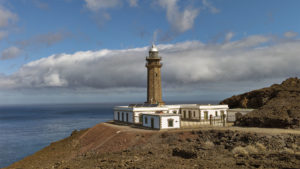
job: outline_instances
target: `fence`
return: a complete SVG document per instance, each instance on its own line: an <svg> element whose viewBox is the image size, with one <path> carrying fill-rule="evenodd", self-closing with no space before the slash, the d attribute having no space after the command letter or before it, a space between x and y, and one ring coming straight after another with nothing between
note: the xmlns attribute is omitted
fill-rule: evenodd
<svg viewBox="0 0 300 169"><path fill-rule="evenodd" d="M225 119L217 118L211 118L208 120L195 121L181 120L181 127L184 128L195 127L199 127L204 125L219 126L226 126L227 123Z"/></svg>

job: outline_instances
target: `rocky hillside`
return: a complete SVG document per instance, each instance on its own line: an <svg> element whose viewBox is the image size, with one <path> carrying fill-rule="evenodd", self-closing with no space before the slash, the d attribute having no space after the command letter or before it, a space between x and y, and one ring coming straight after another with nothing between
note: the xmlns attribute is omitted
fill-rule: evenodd
<svg viewBox="0 0 300 169"><path fill-rule="evenodd" d="M117 125L108 123L103 123L97 125L90 129L77 132L73 132L71 136L63 140L53 143L42 150L8 167L7 169L14 169L18 168L31 169L75 169L80 168L87 169L128 168L132 169L143 168L185 168L189 169L194 168L228 168L232 169L255 168L298 168L300 165L300 131L292 130L280 130L260 129L262 130L233 127L228 128L218 127L213 128L205 127L197 129L192 129L165 131L158 131L139 129L134 127Z"/></svg>
<svg viewBox="0 0 300 169"><path fill-rule="evenodd" d="M258 109L235 121L235 125L242 126L273 127L280 128L300 128L300 79L296 78L290 78L279 84L275 84L269 87L249 92L226 99L220 103L223 104L228 104L230 108L251 108Z"/></svg>

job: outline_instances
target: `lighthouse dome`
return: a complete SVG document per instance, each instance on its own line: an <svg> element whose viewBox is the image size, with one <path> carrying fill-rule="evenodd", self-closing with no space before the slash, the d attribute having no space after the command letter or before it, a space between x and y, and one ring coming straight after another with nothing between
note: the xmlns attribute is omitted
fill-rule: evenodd
<svg viewBox="0 0 300 169"><path fill-rule="evenodd" d="M156 44L152 44L152 46L150 48L149 52L158 52L158 50L156 46L154 45Z"/></svg>

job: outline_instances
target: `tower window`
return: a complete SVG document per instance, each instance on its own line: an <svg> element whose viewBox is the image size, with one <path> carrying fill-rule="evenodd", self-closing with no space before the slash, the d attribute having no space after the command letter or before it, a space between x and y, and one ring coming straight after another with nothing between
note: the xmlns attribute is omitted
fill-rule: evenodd
<svg viewBox="0 0 300 169"><path fill-rule="evenodd" d="M155 74L156 78L158 75L156 72Z"/></svg>

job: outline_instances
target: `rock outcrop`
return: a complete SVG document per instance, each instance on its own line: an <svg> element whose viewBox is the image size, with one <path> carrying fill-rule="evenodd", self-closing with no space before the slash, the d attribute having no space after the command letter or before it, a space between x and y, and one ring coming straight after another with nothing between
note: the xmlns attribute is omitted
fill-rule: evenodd
<svg viewBox="0 0 300 169"><path fill-rule="evenodd" d="M249 92L226 99L219 104L228 104L230 108L251 108L258 109L238 119L235 123L235 125L240 126L264 127L285 128L300 128L300 79L296 78L290 78L279 84L275 84L269 87Z"/></svg>

